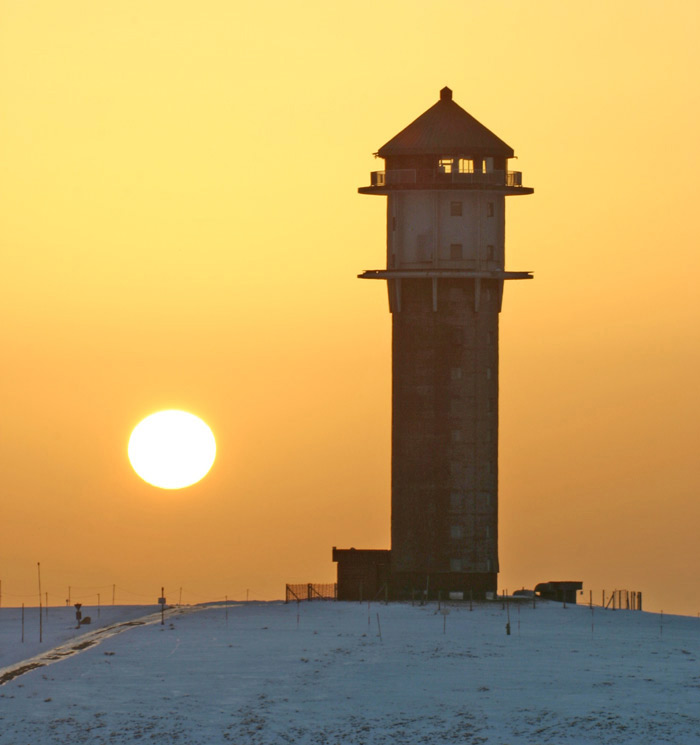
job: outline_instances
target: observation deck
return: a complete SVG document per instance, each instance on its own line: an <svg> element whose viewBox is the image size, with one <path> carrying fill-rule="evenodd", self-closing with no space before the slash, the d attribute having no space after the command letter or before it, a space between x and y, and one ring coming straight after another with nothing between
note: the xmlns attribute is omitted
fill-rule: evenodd
<svg viewBox="0 0 700 745"><path fill-rule="evenodd" d="M510 194L533 194L534 188L522 186L522 172L499 170L466 172L426 168L404 168L371 172L371 186L358 188L360 194L378 194L383 195L395 190L487 190Z"/></svg>

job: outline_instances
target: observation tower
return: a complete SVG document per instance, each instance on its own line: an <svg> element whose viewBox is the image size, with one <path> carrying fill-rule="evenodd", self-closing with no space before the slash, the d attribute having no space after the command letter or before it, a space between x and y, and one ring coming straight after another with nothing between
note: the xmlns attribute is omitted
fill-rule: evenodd
<svg viewBox="0 0 700 745"><path fill-rule="evenodd" d="M391 551L362 551L364 578L352 570L353 550L334 550L334 560L338 561L339 597L356 597L358 581L369 590L385 577L391 597L400 598L428 590L429 595L456 593L477 598L496 591L498 570L498 451L499 321L505 280L532 279L531 272L505 270L505 196L531 194L534 189L522 186L522 174L507 169L514 150L453 101L450 88L440 90L440 100L379 149L375 156L385 159L385 169L371 173L371 185L359 188L361 194L387 196L387 268L362 272L360 279L386 280L392 317L392 408ZM371 554L382 566L371 567Z"/></svg>

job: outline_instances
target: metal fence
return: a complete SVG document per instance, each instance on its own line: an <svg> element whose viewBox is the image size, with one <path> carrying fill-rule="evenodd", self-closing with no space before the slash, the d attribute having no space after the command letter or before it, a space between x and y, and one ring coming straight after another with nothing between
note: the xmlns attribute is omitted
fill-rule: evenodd
<svg viewBox="0 0 700 745"><path fill-rule="evenodd" d="M337 600L337 583L321 584L307 583L309 584L286 584L285 599L285 603L293 602L319 600Z"/></svg>

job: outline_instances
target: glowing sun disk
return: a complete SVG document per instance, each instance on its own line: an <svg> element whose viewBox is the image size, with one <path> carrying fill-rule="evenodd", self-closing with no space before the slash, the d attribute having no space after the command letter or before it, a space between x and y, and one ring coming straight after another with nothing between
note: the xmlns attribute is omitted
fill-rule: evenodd
<svg viewBox="0 0 700 745"><path fill-rule="evenodd" d="M208 425L195 415L179 410L164 410L148 416L133 429L128 446L128 456L134 470L147 483L163 489L178 489L187 487L201 480L209 471L216 457L216 442Z"/></svg>

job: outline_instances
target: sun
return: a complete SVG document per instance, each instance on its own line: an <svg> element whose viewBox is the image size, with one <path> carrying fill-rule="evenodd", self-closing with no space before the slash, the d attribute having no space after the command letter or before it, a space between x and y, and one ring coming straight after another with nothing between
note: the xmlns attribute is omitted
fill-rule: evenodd
<svg viewBox="0 0 700 745"><path fill-rule="evenodd" d="M179 410L163 410L146 417L133 429L128 446L128 457L135 472L147 483L162 489L181 489L192 485L201 480L210 471L216 456L216 442L211 430L205 422L193 414Z"/></svg>

